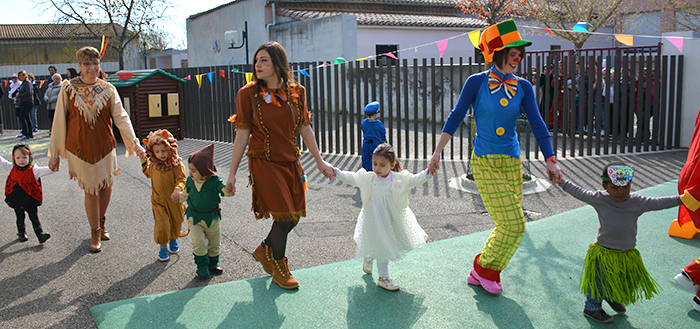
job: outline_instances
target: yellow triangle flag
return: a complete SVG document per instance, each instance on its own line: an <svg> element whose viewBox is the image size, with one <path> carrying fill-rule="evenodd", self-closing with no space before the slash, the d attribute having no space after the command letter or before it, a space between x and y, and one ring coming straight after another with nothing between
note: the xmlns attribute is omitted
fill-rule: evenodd
<svg viewBox="0 0 700 329"><path fill-rule="evenodd" d="M623 44L627 46L633 46L633 35L627 35L615 34L615 36L616 40Z"/></svg>
<svg viewBox="0 0 700 329"><path fill-rule="evenodd" d="M245 73L246 81L246 83L250 83L252 81L253 73Z"/></svg>
<svg viewBox="0 0 700 329"><path fill-rule="evenodd" d="M355 61L363 61L367 59L367 57L362 57L364 58L359 58Z"/></svg>
<svg viewBox="0 0 700 329"><path fill-rule="evenodd" d="M479 48L480 38L480 30L477 30L470 32L468 35L471 42L475 48Z"/></svg>
<svg viewBox="0 0 700 329"><path fill-rule="evenodd" d="M198 83L199 88L201 88L202 75L196 75L196 79Z"/></svg>

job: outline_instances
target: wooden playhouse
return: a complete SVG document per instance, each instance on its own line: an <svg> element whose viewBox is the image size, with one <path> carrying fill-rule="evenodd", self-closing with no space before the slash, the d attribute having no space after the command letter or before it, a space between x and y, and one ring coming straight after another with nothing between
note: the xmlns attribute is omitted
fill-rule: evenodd
<svg viewBox="0 0 700 329"><path fill-rule="evenodd" d="M184 139L183 122L180 105L182 101L182 85L185 81L171 74L159 69L150 70L120 71L104 79L116 87L121 98L123 105L131 119L137 138L145 139L149 132L159 129L168 129L176 139ZM115 127L115 136L119 137L118 131Z"/></svg>

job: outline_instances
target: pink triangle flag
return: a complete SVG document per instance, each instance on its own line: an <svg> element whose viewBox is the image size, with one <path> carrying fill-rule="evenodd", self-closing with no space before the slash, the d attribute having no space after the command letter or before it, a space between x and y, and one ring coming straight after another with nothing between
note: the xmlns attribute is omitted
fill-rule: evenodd
<svg viewBox="0 0 700 329"><path fill-rule="evenodd" d="M673 44L679 51L679 52L683 52L683 38L681 37L664 37Z"/></svg>
<svg viewBox="0 0 700 329"><path fill-rule="evenodd" d="M390 57L394 59L398 59L397 58L393 53L388 52L383 54L384 55Z"/></svg>
<svg viewBox="0 0 700 329"><path fill-rule="evenodd" d="M183 78L183 80L185 80L190 81L191 79L191 75L189 75Z"/></svg>
<svg viewBox="0 0 700 329"><path fill-rule="evenodd" d="M437 45L439 50L439 58L441 58L446 50L449 39L445 39L436 42Z"/></svg>

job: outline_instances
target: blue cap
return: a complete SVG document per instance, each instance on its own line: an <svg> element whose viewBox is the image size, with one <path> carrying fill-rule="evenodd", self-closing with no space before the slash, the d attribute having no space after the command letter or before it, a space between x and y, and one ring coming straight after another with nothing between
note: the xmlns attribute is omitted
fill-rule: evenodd
<svg viewBox="0 0 700 329"><path fill-rule="evenodd" d="M378 112L379 110L379 102L377 101L373 101L365 106L364 109L364 113L367 115L372 115Z"/></svg>

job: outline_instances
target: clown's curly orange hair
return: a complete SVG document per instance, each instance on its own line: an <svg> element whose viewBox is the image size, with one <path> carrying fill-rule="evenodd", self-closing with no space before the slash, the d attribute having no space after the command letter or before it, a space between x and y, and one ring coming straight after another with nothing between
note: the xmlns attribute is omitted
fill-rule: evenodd
<svg viewBox="0 0 700 329"><path fill-rule="evenodd" d="M148 158L156 169L161 170L169 170L180 164L182 160L177 153L177 142L173 135L165 129L160 129L150 133L143 141ZM164 161L161 160L156 157L153 151L153 146L157 145L162 144L167 146L170 152L170 157Z"/></svg>

